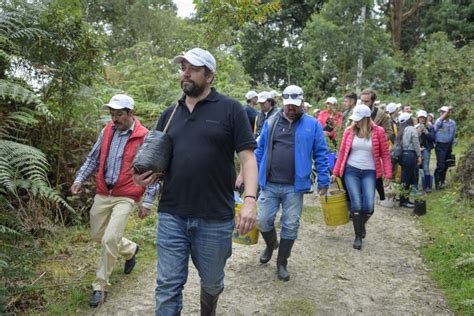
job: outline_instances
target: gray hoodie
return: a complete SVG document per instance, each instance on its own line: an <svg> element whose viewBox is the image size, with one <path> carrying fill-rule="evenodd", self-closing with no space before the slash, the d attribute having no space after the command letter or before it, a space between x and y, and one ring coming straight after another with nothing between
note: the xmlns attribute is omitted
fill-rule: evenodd
<svg viewBox="0 0 474 316"><path fill-rule="evenodd" d="M402 145L402 149L405 150L411 150L416 152L417 156L417 157L421 157L421 150L420 146L418 133L415 127L413 126L406 126L403 133Z"/></svg>

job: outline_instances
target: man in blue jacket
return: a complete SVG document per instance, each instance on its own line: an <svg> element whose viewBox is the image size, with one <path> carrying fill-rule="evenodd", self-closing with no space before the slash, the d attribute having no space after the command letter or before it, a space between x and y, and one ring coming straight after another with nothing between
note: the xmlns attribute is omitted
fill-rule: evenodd
<svg viewBox="0 0 474 316"><path fill-rule="evenodd" d="M260 258L260 263L266 263L271 259L273 250L279 247L277 261L277 272L279 280L288 281L287 260L297 236L303 205L303 194L311 189L311 175L313 160L318 174L318 190L319 194L325 194L330 183L326 143L321 125L311 117L303 113L303 91L299 86L290 85L282 93L284 108L267 120L263 126L256 151L257 162L259 171L259 184L260 188L258 222L260 230L266 244L266 248ZM274 222L281 204L282 208L280 242L278 243Z"/></svg>

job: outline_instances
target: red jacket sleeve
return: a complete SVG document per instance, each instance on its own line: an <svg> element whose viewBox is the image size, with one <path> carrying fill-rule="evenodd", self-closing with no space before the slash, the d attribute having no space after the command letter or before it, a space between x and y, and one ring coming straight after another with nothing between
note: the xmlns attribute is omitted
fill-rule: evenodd
<svg viewBox="0 0 474 316"><path fill-rule="evenodd" d="M380 156L382 160L383 169L383 173L385 178L390 179L392 178L392 165L390 157L390 153L388 144L384 129L381 127L377 127L378 132L377 135L379 139L380 149Z"/></svg>
<svg viewBox="0 0 474 316"><path fill-rule="evenodd" d="M350 132L349 130L346 130L343 135L340 148L338 154L334 169L333 170L333 174L337 177L341 177L342 175L342 163L345 159L346 155L346 153L348 150L347 145L348 141L347 140L349 136Z"/></svg>

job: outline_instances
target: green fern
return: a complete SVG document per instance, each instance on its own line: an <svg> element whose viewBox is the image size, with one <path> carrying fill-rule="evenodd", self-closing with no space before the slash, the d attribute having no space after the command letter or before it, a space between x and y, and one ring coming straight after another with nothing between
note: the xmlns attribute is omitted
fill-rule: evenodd
<svg viewBox="0 0 474 316"><path fill-rule="evenodd" d="M35 110L44 115L49 119L53 119L53 115L48 108L34 92L30 90L25 88L17 83L8 80L0 79L0 96L3 100L8 101L14 101L21 104L35 104Z"/></svg>
<svg viewBox="0 0 474 316"><path fill-rule="evenodd" d="M47 176L49 165L45 155L39 150L33 147L15 142L6 140L0 140L0 188L9 193L18 196L18 189L26 189L34 198L43 198L49 201L53 202L66 208L72 212L75 212L59 194L59 193L51 188L48 181Z"/></svg>
<svg viewBox="0 0 474 316"><path fill-rule="evenodd" d="M34 12L6 11L1 10L0 13L0 36L4 36L11 39L31 39L43 36L47 36L48 33L41 29L31 26L35 24Z"/></svg>
<svg viewBox="0 0 474 316"><path fill-rule="evenodd" d="M464 253L461 257L457 259L455 264L457 268L458 267L474 266L474 253Z"/></svg>

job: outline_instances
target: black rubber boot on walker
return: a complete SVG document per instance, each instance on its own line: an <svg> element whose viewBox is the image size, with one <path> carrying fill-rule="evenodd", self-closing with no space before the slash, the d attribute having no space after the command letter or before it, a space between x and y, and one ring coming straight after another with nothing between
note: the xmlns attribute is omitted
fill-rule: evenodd
<svg viewBox="0 0 474 316"><path fill-rule="evenodd" d="M201 288L200 303L201 307L201 311L200 315L203 316L215 316L216 314L216 309L219 296L219 294L215 295L211 295L206 292Z"/></svg>
<svg viewBox="0 0 474 316"><path fill-rule="evenodd" d="M288 281L290 277L288 272L287 269L287 260L290 256L291 254L291 250L295 241L295 240L282 239L281 238L278 252L277 263L277 271L279 280Z"/></svg>
<svg viewBox="0 0 474 316"><path fill-rule="evenodd" d="M373 214L374 211L372 209L372 213L361 213L363 217L364 221L363 219L362 236L363 240L366 236L366 224L370 218Z"/></svg>
<svg viewBox="0 0 474 316"><path fill-rule="evenodd" d="M362 232L364 223L364 219L361 213L359 212L354 212L353 215L353 223L355 234L355 239L353 244L353 248L356 249L360 250L362 246Z"/></svg>
<svg viewBox="0 0 474 316"><path fill-rule="evenodd" d="M261 234L266 244L266 247L264 251L261 255L260 258L260 262L263 264L267 263L271 259L274 249L278 249L278 243L276 231L274 228L273 230L272 230L268 232L261 232Z"/></svg>

